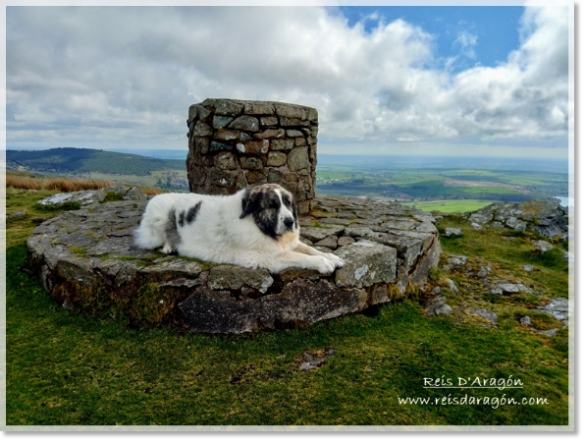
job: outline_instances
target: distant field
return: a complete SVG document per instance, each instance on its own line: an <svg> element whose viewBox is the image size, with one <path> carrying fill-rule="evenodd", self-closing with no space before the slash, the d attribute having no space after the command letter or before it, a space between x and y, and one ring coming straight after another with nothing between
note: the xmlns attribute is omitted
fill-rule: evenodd
<svg viewBox="0 0 585 442"><path fill-rule="evenodd" d="M403 205L414 206L424 211L439 211L445 213L461 213L478 210L491 204L497 201L475 200L441 200L437 201L423 201L408 203L403 203Z"/></svg>

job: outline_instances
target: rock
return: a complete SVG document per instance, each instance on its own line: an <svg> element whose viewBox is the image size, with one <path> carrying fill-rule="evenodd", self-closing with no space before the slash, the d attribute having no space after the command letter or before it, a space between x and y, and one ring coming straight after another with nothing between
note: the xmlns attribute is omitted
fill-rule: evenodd
<svg viewBox="0 0 585 442"><path fill-rule="evenodd" d="M508 295L523 292L528 293L532 293L532 290L520 283L514 283L507 281L499 281L492 284L488 286L488 290L490 294L495 295Z"/></svg>
<svg viewBox="0 0 585 442"><path fill-rule="evenodd" d="M559 205L558 201L528 201L516 204L508 203L494 203L466 216L470 223L475 223L484 226L489 226L493 228L504 228L504 225L509 228L519 231L532 231L538 233L551 239L558 237L564 240L568 239L568 214L566 208Z"/></svg>
<svg viewBox="0 0 585 442"><path fill-rule="evenodd" d="M450 237L456 235L462 235L462 231L461 228L449 228L449 227L445 229L444 237Z"/></svg>
<svg viewBox="0 0 585 442"><path fill-rule="evenodd" d="M447 279L448 286L450 290L456 294L460 293L459 292L459 290L455 284L451 279Z"/></svg>
<svg viewBox="0 0 585 442"><path fill-rule="evenodd" d="M491 311L482 309L472 308L467 309L472 313L485 319L486 319L491 322L491 324L495 326L497 323L497 318L498 320L497 314Z"/></svg>
<svg viewBox="0 0 585 442"><path fill-rule="evenodd" d="M361 310L367 306L367 291L353 288L338 290L330 281L322 280L316 282L296 280L285 285L280 293L260 297L255 299L243 298L238 299L226 291L213 291L205 287L197 288L192 295L178 305L184 316L188 327L194 331L209 333L240 333L254 330L280 328L294 325L307 324Z"/></svg>
<svg viewBox="0 0 585 442"><path fill-rule="evenodd" d="M505 225L510 228L519 231L525 231L527 226L526 222L521 221L514 217L509 217L506 221Z"/></svg>
<svg viewBox="0 0 585 442"><path fill-rule="evenodd" d="M349 245L354 243L356 241L352 238L347 236L345 236L338 239L338 247L341 247Z"/></svg>
<svg viewBox="0 0 585 442"><path fill-rule="evenodd" d="M335 273L335 282L338 287L343 287L354 286L359 288L364 287L369 287L375 283L384 282L392 282L396 277L397 257L397 253L396 249L376 243L364 240L360 241L338 249L334 253L345 261L345 265L341 268L337 269Z"/></svg>
<svg viewBox="0 0 585 442"><path fill-rule="evenodd" d="M17 211L6 215L6 220L11 220L24 218L27 214L27 212L25 211Z"/></svg>
<svg viewBox="0 0 585 442"><path fill-rule="evenodd" d="M333 235L337 235L345 230L342 226L332 226L330 227L319 228L313 227L306 227L301 229L301 236L313 242L317 242L323 240L328 237Z"/></svg>
<svg viewBox="0 0 585 442"><path fill-rule="evenodd" d="M350 219L332 218L323 218L318 221L322 224L331 224L348 226L349 225L354 221Z"/></svg>
<svg viewBox="0 0 585 442"><path fill-rule="evenodd" d="M525 316L521 318L520 321L521 324L530 326L531 324L531 320L529 316Z"/></svg>
<svg viewBox="0 0 585 442"><path fill-rule="evenodd" d="M287 163L290 170L293 171L297 171L308 168L311 164L309 160L307 147L298 147L293 149L292 149L288 155Z"/></svg>
<svg viewBox="0 0 585 442"><path fill-rule="evenodd" d="M287 157L284 153L280 152L270 152L268 155L267 166L274 166L278 167L283 165L287 162Z"/></svg>
<svg viewBox="0 0 585 442"><path fill-rule="evenodd" d="M299 371L310 371L315 369L321 366L330 358L335 354L335 349L331 348L323 352L318 352L311 354L303 351L301 362L299 366Z"/></svg>
<svg viewBox="0 0 585 442"><path fill-rule="evenodd" d="M532 242L540 252L544 254L548 251L553 249L554 247L553 245L545 241L541 240L537 241Z"/></svg>
<svg viewBox="0 0 585 442"><path fill-rule="evenodd" d="M478 230L483 230L483 227L480 225L474 222L473 223L472 221L471 226L474 230L480 231Z"/></svg>
<svg viewBox="0 0 585 442"><path fill-rule="evenodd" d="M522 267L524 271L529 273L534 271L534 267L530 265L523 265Z"/></svg>
<svg viewBox="0 0 585 442"><path fill-rule="evenodd" d="M465 256L459 255L461 256L455 255L451 257L448 260L449 263L454 266L462 266L466 264L467 262L467 257Z"/></svg>
<svg viewBox="0 0 585 442"><path fill-rule="evenodd" d="M229 123L233 121L233 117L227 117L216 115L213 118L213 128L216 129L222 129L226 127Z"/></svg>
<svg viewBox="0 0 585 442"><path fill-rule="evenodd" d="M542 331L537 331L538 334L545 335L551 337L556 337L558 329L550 329L552 330Z"/></svg>
<svg viewBox="0 0 585 442"><path fill-rule="evenodd" d="M265 293L272 285L274 280L267 269L250 269L232 265L219 265L212 268L209 275L208 284L209 288L216 290L223 290L227 289L234 290L239 290L244 286L248 286L257 290L261 293Z"/></svg>
<svg viewBox="0 0 585 442"><path fill-rule="evenodd" d="M82 191L67 193L60 193L44 199L37 202L41 205L46 206L56 205L57 206L67 203L75 202L81 205L86 205L102 201L107 194L102 190L92 191Z"/></svg>
<svg viewBox="0 0 585 442"><path fill-rule="evenodd" d="M542 306L537 307L538 310L542 311L551 315L558 320L564 320L568 319L570 308L572 311L572 306L570 305L568 300L563 298L554 298L548 305Z"/></svg>
<svg viewBox="0 0 585 442"><path fill-rule="evenodd" d="M338 240L337 236L333 235L331 235L316 243L315 246L326 247L333 250L337 248L338 246Z"/></svg>
<svg viewBox="0 0 585 442"><path fill-rule="evenodd" d="M478 270L477 276L481 278L485 278L489 273L488 269L485 267L481 266L479 272Z"/></svg>
<svg viewBox="0 0 585 442"><path fill-rule="evenodd" d="M503 290L500 288L496 286L492 286L488 287L488 293L491 295L503 295Z"/></svg>
<svg viewBox="0 0 585 442"><path fill-rule="evenodd" d="M435 316L445 314L449 314L453 312L453 310L450 306L446 304L446 300L444 296L440 295L432 299L426 306L425 311L429 316Z"/></svg>
<svg viewBox="0 0 585 442"><path fill-rule="evenodd" d="M39 201L38 203L45 206L54 205L59 206L68 203L77 203L82 206L86 206L91 204L103 202L106 198L115 199L146 202L147 198L141 188L119 184L97 190L81 191L66 193L60 193Z"/></svg>

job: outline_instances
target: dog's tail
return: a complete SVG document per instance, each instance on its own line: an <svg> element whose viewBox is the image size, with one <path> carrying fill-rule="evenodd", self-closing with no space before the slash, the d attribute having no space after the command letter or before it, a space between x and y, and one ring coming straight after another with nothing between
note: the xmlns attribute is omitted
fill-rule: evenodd
<svg viewBox="0 0 585 442"><path fill-rule="evenodd" d="M157 207L154 207L150 202L146 209L139 226L134 232L134 243L136 247L143 249L155 249L164 245L167 241L165 229L168 217L157 215Z"/></svg>

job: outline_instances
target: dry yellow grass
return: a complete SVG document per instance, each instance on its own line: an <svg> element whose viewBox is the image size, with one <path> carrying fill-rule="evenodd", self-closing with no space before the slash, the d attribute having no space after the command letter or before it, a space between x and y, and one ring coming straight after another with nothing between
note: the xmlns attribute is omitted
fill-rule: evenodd
<svg viewBox="0 0 585 442"><path fill-rule="evenodd" d="M7 172L6 175L6 187L34 190L55 190L63 192L70 192L84 190L95 190L107 187L113 185L113 182L103 181L94 181L77 179L61 178L45 178L29 176ZM143 188L144 192L149 196L163 193L163 190L158 188Z"/></svg>

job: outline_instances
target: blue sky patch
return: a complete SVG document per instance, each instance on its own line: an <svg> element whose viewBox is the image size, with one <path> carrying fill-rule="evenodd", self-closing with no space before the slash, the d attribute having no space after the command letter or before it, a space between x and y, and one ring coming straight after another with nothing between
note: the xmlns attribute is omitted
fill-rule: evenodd
<svg viewBox="0 0 585 442"><path fill-rule="evenodd" d="M348 20L348 24L353 27L358 22L369 16L364 22L366 32L372 32L378 25L379 19L387 24L399 18L419 28L434 37L435 59L443 66L431 66L435 68L446 67L450 58L457 57L449 65L448 70L454 74L478 65L493 67L506 61L509 53L519 48L520 42L520 19L524 11L524 7L506 6L470 7L442 6L432 7L424 6L402 7L379 7L375 6L361 7L348 6L338 8Z"/></svg>

